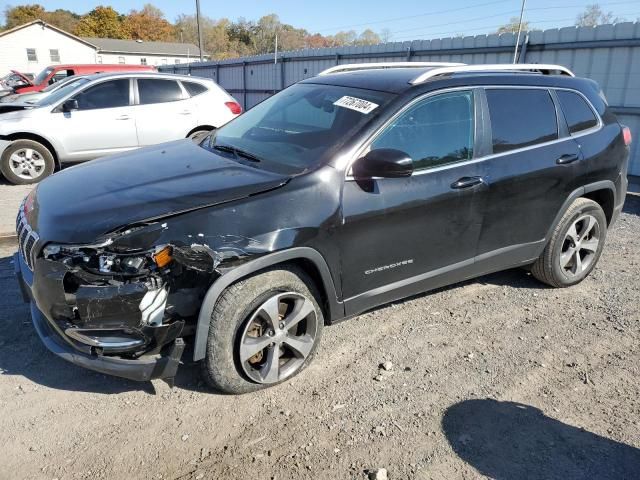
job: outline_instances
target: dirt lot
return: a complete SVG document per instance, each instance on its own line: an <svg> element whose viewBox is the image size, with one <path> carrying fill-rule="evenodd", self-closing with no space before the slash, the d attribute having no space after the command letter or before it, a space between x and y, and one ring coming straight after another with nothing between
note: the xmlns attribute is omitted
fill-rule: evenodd
<svg viewBox="0 0 640 480"><path fill-rule="evenodd" d="M499 479L640 479L640 246L640 197L629 196L623 216L610 234L605 252L595 273L580 285L563 291L545 288L521 270L498 273L389 306L327 329L315 364L291 382L259 393L236 397L213 394L200 383L196 365L182 366L175 389L162 382L138 384L85 371L53 356L39 343L12 276L11 247L0 247L0 434L0 479L42 478L249 479L328 478L366 479L368 469L386 468L390 479L464 479L489 477ZM385 360L394 363L388 372L378 366Z"/></svg>

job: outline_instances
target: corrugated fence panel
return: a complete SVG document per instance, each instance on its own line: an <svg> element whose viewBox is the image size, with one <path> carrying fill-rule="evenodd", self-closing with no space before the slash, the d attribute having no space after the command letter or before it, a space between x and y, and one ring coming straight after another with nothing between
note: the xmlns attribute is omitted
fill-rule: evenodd
<svg viewBox="0 0 640 480"><path fill-rule="evenodd" d="M445 61L471 64L486 63L512 63L515 34L485 35L397 42L369 46L310 49L279 53L277 64L272 54L210 62L158 67L163 71L211 78L227 90L247 109L262 101L270 95L296 82L315 76L321 71L337 64L348 63L409 61ZM640 22L626 22L613 25L603 25L596 27L571 27L528 32L528 41L522 48L519 61L530 63L557 63L569 67L578 75L596 80L602 88L610 104L618 113L619 120L631 128L635 141L633 146L629 173L640 176L640 70Z"/></svg>

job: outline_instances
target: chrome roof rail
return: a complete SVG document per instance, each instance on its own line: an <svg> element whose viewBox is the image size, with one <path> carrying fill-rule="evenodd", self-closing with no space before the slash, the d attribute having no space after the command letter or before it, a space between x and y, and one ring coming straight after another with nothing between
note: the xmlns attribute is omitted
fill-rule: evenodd
<svg viewBox="0 0 640 480"><path fill-rule="evenodd" d="M344 64L333 66L317 74L321 76L333 73L336 73L360 70L375 69L404 68L427 68L450 67L462 66L466 65L462 63L446 62L382 62L378 63L366 63Z"/></svg>
<svg viewBox="0 0 640 480"><path fill-rule="evenodd" d="M575 76L573 72L564 66L549 64L486 64L482 65L445 66L433 68L421 74L408 83L415 85L423 83L431 78L447 74L473 72L511 72L534 71L549 74L556 71L562 75Z"/></svg>

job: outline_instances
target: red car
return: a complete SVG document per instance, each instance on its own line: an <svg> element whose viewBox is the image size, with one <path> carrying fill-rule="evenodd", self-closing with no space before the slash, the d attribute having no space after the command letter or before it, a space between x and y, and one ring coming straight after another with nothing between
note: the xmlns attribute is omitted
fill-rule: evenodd
<svg viewBox="0 0 640 480"><path fill-rule="evenodd" d="M43 70L32 80L19 72L11 71L20 76L25 82L14 87L14 93L20 93L37 92L58 81L69 76L78 75L84 75L120 71L154 71L158 70L154 66L138 65L114 64L91 64L81 65L68 64L64 65L55 65L47 67Z"/></svg>

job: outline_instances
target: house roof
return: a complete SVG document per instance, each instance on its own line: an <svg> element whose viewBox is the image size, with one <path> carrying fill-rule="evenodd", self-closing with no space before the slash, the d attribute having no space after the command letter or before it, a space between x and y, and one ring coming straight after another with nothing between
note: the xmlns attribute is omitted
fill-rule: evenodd
<svg viewBox="0 0 640 480"><path fill-rule="evenodd" d="M182 56L188 56L195 57L199 56L199 51L198 47L192 44L172 42L164 42L129 40L106 38L83 37L84 41L88 42L96 46L100 52L111 53L127 53L157 55Z"/></svg>
<svg viewBox="0 0 640 480"><path fill-rule="evenodd" d="M88 39L83 39L52 25L45 22L42 20L38 19L33 21L17 26L11 29L0 32L0 37L2 37L15 32L22 29L29 27L35 24L39 24L43 26L53 30L61 34L71 38L77 41L87 45L93 48L97 48L97 46Z"/></svg>

